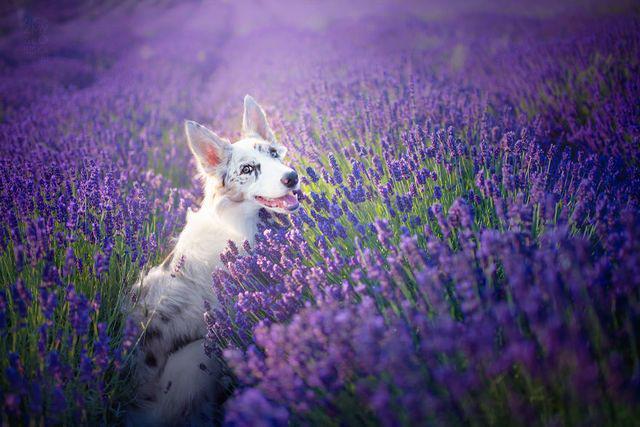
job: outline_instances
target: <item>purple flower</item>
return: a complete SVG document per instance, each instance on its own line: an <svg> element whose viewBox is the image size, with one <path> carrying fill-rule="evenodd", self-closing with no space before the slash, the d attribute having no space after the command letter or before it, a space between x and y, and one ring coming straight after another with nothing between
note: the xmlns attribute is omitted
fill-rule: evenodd
<svg viewBox="0 0 640 427"><path fill-rule="evenodd" d="M273 404L266 399L263 393L255 389L249 389L241 393L234 398L231 405L229 405L225 419L225 425L238 427L249 426L263 426L267 427L288 425L288 414L286 409Z"/></svg>
<svg viewBox="0 0 640 427"><path fill-rule="evenodd" d="M10 288L11 292L12 300L21 318L25 318L27 315L27 311L31 304L33 299L32 294L29 289L25 286L24 280L18 279Z"/></svg>
<svg viewBox="0 0 640 427"><path fill-rule="evenodd" d="M318 183L319 178L315 171L312 167L307 167L306 170L308 175L312 182L316 183L317 181Z"/></svg>
<svg viewBox="0 0 640 427"><path fill-rule="evenodd" d="M434 188L433 193L433 197L438 200L440 200L442 196L442 191L440 187L436 185Z"/></svg>

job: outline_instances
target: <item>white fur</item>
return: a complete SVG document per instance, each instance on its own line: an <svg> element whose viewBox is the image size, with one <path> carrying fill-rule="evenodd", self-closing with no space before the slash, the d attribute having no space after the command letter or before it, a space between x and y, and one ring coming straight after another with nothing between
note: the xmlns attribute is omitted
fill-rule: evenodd
<svg viewBox="0 0 640 427"><path fill-rule="evenodd" d="M204 356L202 339L206 333L203 316L205 300L215 307L218 303L212 290L212 271L221 266L220 255L230 241L234 241L239 248L246 239L252 244L257 228L259 210L262 206L254 197L279 198L291 192L281 181L282 177L293 170L281 162L286 150L277 143L261 107L248 94L244 100L243 139L232 144L195 122L187 122L185 128L190 148L196 157L199 169L204 179L205 196L200 209L188 213L185 227L180 234L173 252L165 262L153 268L134 287L138 300L130 315L146 329L137 353L134 367L136 386L136 408L130 411L127 423L131 425L153 425L198 424L201 407L211 411L220 392L220 367L217 361ZM261 173L238 173L247 162L258 165Z"/></svg>

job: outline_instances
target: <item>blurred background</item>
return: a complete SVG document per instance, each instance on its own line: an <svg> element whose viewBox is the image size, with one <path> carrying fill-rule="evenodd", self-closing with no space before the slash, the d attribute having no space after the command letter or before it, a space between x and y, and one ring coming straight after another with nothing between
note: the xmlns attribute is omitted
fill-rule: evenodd
<svg viewBox="0 0 640 427"><path fill-rule="evenodd" d="M575 41L586 49L608 27L619 27L613 21L617 16L630 18L638 12L638 2L624 0L610 1L426 1L242 1L4 1L1 6L0 35L0 119L7 120L15 110L60 90L82 89L110 79L144 79L147 85L156 79L159 88L166 85L165 79L183 73L184 86L194 87L193 77L207 85L189 96L194 104L217 103L217 112L224 110L229 99L250 91L263 96L266 82L272 95L277 96L279 84L293 90L322 81L323 75L314 75L312 63L332 64L338 70L345 68L339 60L347 58L420 57L419 66L435 76L479 88L492 95L510 97L514 104L529 103L528 110L555 116L561 114L539 96L546 86L553 79L562 79L563 69L585 59L568 44ZM615 38L620 42L628 29L621 28ZM585 139L574 133L568 139ZM525 95L523 86L531 87Z"/></svg>

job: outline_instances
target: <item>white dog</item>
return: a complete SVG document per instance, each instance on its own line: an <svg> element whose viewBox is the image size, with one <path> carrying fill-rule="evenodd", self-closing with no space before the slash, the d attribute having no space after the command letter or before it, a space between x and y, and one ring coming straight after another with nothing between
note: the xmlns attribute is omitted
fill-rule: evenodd
<svg viewBox="0 0 640 427"><path fill-rule="evenodd" d="M241 139L233 144L196 122L186 121L185 128L189 146L197 161L199 171L203 178L205 195L200 210L188 212L186 224L173 251L162 264L153 268L133 287L139 298L131 316L146 328L135 360L136 401L135 408L130 411L127 422L136 425L157 425L196 424L210 416L221 391L219 383L220 367L217 362L204 354L203 341L206 332L203 317L203 301L208 301L214 308L217 303L212 288L212 271L222 265L219 256L231 239L240 247L245 240L252 242L257 229L259 209L263 207L275 212L284 213L295 211L300 205L293 191L299 189L298 176L294 170L282 163L287 150L277 142L263 110L248 94L244 99L244 109Z"/></svg>

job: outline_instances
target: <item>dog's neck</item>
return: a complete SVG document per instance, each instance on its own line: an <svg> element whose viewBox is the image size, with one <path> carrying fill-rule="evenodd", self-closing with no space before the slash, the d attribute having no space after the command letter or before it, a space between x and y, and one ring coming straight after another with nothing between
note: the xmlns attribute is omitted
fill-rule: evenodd
<svg viewBox="0 0 640 427"><path fill-rule="evenodd" d="M219 186L207 186L202 204L198 211L190 211L187 216L186 224L177 241L172 264L179 262L184 264L184 274L201 276L210 281L211 274L216 268L221 266L220 254L224 251L231 239L240 248L246 239L252 245L257 230L259 206L249 201L236 199L225 193L224 188Z"/></svg>
<svg viewBox="0 0 640 427"><path fill-rule="evenodd" d="M257 230L258 216L259 208L256 204L233 198L223 192L218 191L204 198L200 211L203 215L216 224L216 228L220 228L238 236L239 239L252 241ZM220 236L210 236L215 240Z"/></svg>

